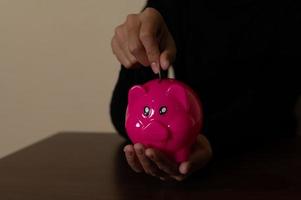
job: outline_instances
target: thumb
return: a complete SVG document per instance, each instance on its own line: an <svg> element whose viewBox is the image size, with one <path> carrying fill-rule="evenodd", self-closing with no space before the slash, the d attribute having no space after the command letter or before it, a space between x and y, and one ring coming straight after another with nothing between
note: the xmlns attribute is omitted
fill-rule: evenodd
<svg viewBox="0 0 301 200"><path fill-rule="evenodd" d="M155 21L151 21L151 19L147 20L143 19L140 31L139 37L141 42L144 47L148 60L151 65L152 70L156 73L160 72L159 71L159 65L160 53L159 44L157 36L157 33L159 29L159 24L154 22Z"/></svg>
<svg viewBox="0 0 301 200"><path fill-rule="evenodd" d="M160 64L163 70L167 70L171 64L175 61L176 55L176 46L174 41L171 35L169 35L165 41L165 43L166 44L162 45L163 49L162 53L160 55Z"/></svg>
<svg viewBox="0 0 301 200"><path fill-rule="evenodd" d="M187 161L181 163L179 167L179 170L181 174L186 174L184 175L190 174L195 171L204 167L210 160L212 156L212 152L210 144L206 137L201 134L199 134L196 142L192 149L192 151Z"/></svg>
<svg viewBox="0 0 301 200"><path fill-rule="evenodd" d="M208 157L206 152L201 150L201 151L196 152L190 157L188 161L185 161L180 164L178 169L180 173L184 175L188 175L199 169L203 168L206 164L208 161L207 157Z"/></svg>

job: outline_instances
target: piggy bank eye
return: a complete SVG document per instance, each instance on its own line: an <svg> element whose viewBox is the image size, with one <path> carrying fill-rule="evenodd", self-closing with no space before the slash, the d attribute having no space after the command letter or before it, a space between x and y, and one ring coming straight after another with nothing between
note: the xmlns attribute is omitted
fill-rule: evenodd
<svg viewBox="0 0 301 200"><path fill-rule="evenodd" d="M159 111L160 115L164 115L167 111L167 107L166 106L162 106Z"/></svg>
<svg viewBox="0 0 301 200"><path fill-rule="evenodd" d="M147 106L145 106L144 109L144 116L148 116L150 113L150 108Z"/></svg>

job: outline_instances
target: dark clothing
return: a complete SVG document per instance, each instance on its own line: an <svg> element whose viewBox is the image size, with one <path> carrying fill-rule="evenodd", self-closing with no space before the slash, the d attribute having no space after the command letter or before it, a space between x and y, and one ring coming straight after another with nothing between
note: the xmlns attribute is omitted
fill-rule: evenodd
<svg viewBox="0 0 301 200"><path fill-rule="evenodd" d="M230 150L239 147L247 146L265 137L276 137L295 133L296 123L293 109L300 90L298 69L301 63L300 48L300 6L294 1L278 1L269 2L262 0L232 0L228 1L216 0L191 1L163 0L149 0L146 6L156 8L163 16L175 40L177 48L177 58L173 65L176 78L192 87L198 94L204 106L204 112L205 124L203 132L209 140L215 152ZM113 93L111 104L111 117L114 125L119 133L126 136L124 127L125 113L127 102L127 95L129 88L135 84L141 84L156 77L149 68L142 68L131 70L121 67L119 78Z"/></svg>

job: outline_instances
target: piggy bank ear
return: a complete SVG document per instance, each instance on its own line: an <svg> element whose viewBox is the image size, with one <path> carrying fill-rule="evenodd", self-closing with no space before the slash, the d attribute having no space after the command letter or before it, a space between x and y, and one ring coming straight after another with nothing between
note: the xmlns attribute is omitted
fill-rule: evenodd
<svg viewBox="0 0 301 200"><path fill-rule="evenodd" d="M142 86L136 85L137 86L133 86L129 91L128 96L128 104L132 104L133 103L139 98L146 94L146 92L144 88Z"/></svg>
<svg viewBox="0 0 301 200"><path fill-rule="evenodd" d="M168 88L167 93L166 91L167 96L170 96L179 102L183 107L185 111L189 111L189 107L188 98L187 94L184 88L178 85L172 85L172 86Z"/></svg>

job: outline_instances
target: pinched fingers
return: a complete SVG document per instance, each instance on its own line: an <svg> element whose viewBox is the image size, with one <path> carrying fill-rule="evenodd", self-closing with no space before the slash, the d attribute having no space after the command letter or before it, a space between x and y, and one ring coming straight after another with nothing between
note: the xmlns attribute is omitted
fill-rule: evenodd
<svg viewBox="0 0 301 200"><path fill-rule="evenodd" d="M125 25L121 25L115 28L115 34L111 41L112 50L114 54L117 58L119 62L125 66L127 68L129 68L133 66L137 63L137 59L131 54L128 48L128 33Z"/></svg>
<svg viewBox="0 0 301 200"><path fill-rule="evenodd" d="M136 58L138 62L145 66L149 66L150 64L147 57L145 49L143 45L140 40L139 35L140 34L141 22L138 15L136 14L130 14L129 16L128 14L127 20L125 25L126 27L128 38L128 49L131 54Z"/></svg>
<svg viewBox="0 0 301 200"><path fill-rule="evenodd" d="M140 64L144 66L150 66L155 73L158 73L161 66L165 71L171 64L174 61L176 53L176 48L175 43L172 36L169 31L162 16L156 9L152 8L146 8L144 11L138 14L132 14L128 15L126 21L115 29L115 34L112 40L111 44L113 52L116 56L120 63L124 65L127 68L132 68Z"/></svg>

